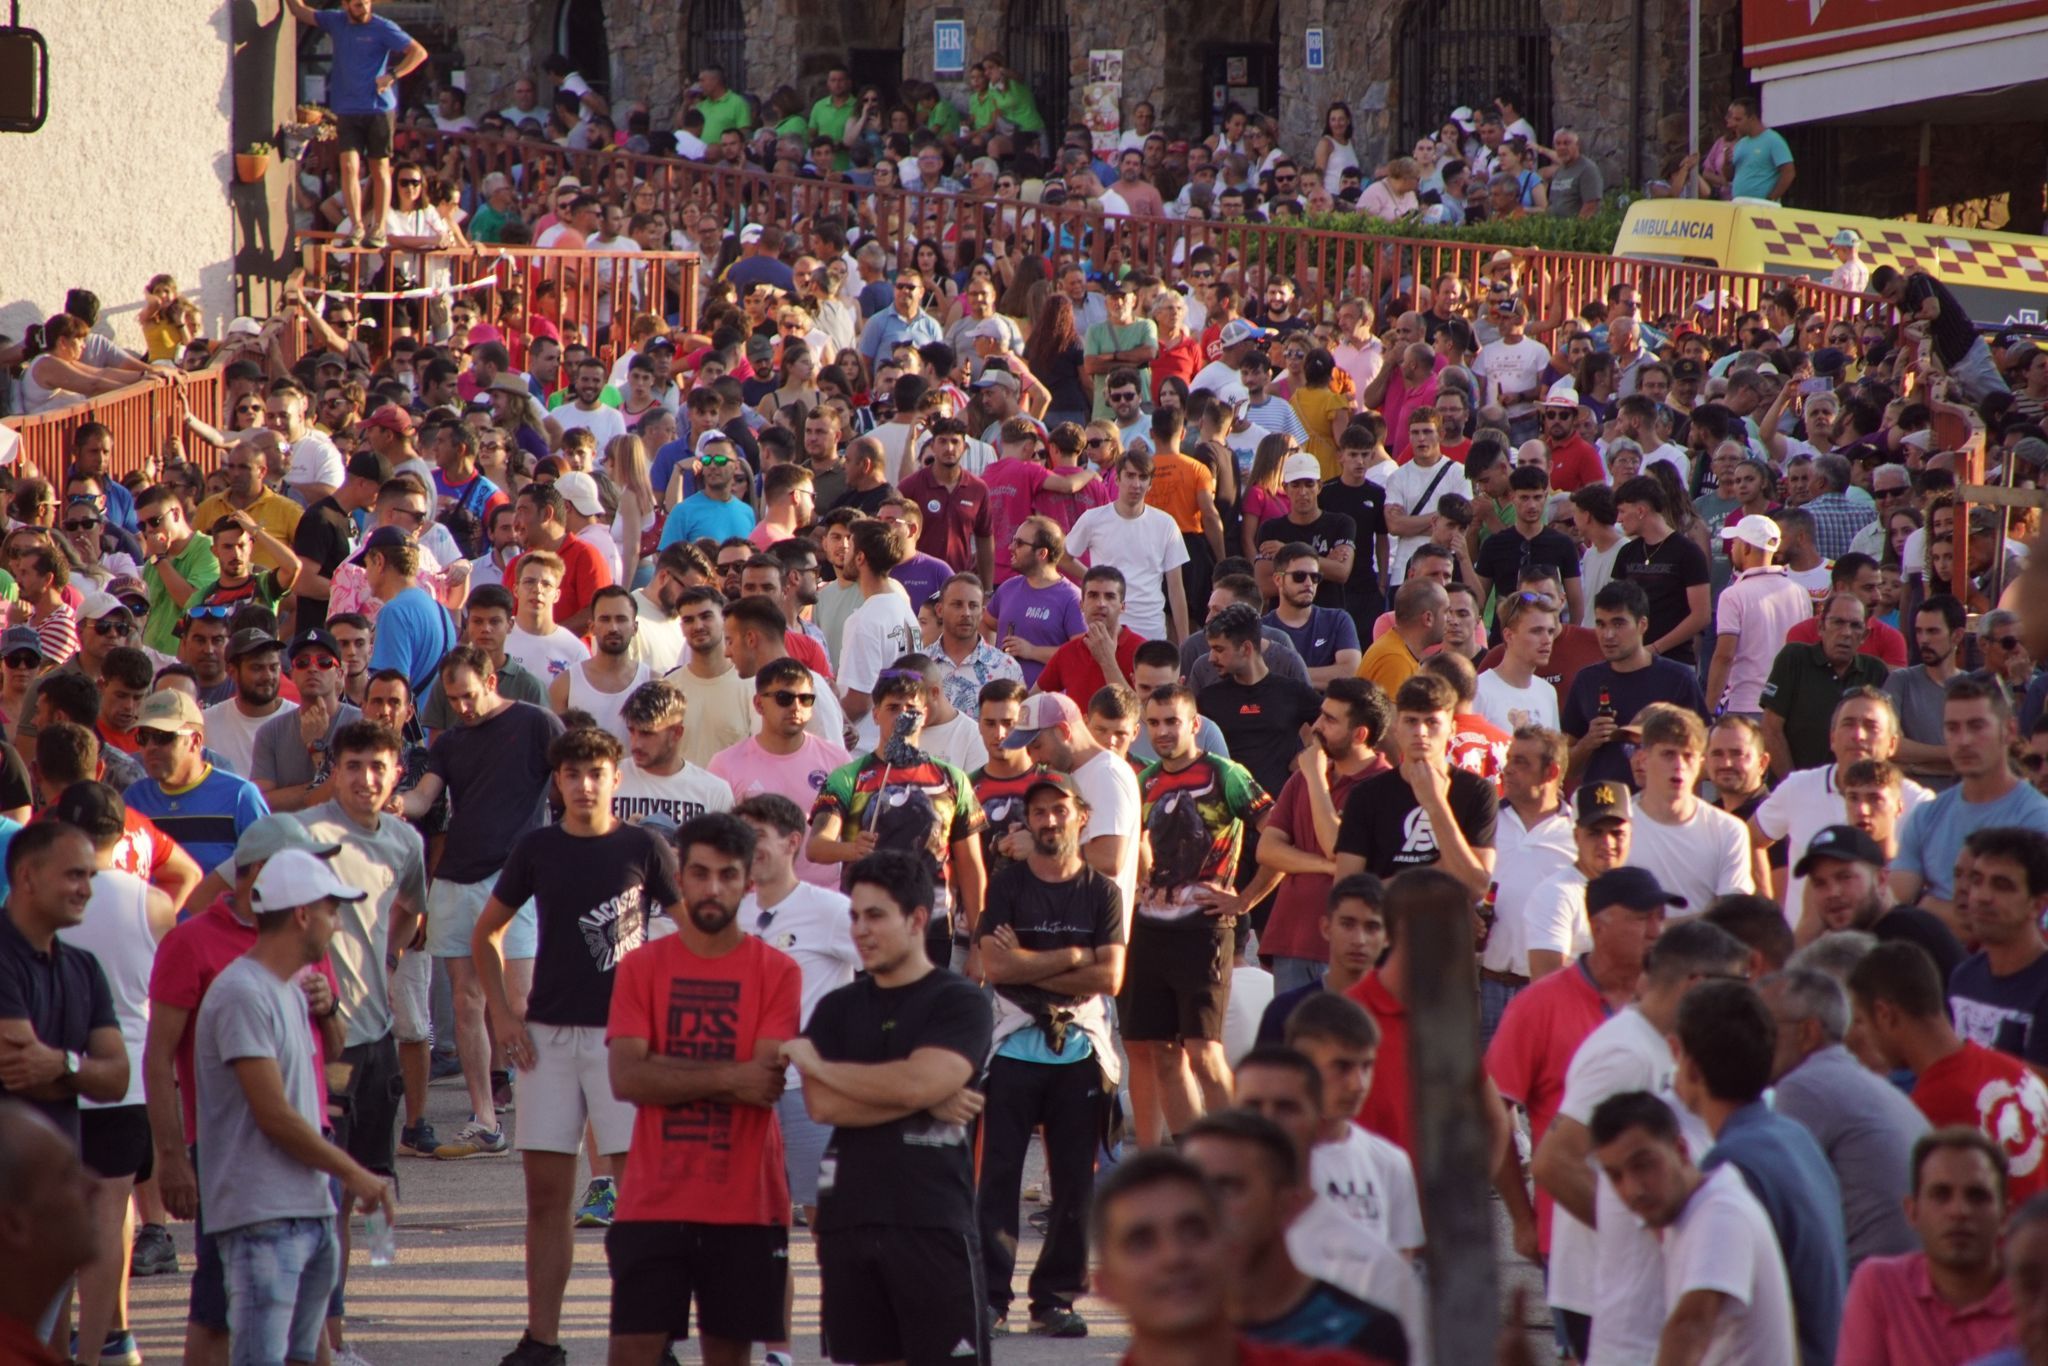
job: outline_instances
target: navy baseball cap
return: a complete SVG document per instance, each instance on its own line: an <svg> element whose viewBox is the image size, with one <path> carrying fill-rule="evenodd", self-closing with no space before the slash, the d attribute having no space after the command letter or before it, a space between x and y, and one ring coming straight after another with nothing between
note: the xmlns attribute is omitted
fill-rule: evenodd
<svg viewBox="0 0 2048 1366"><path fill-rule="evenodd" d="M1587 912L1593 914L1615 905L1645 914L1661 908L1684 909L1688 903L1684 897L1667 892L1651 872L1643 868L1623 866L1599 875L1589 883L1586 893Z"/></svg>

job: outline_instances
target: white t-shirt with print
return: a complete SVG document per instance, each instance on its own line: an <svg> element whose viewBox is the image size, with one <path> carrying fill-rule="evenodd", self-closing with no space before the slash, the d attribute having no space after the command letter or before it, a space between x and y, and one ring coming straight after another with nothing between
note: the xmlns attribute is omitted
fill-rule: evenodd
<svg viewBox="0 0 2048 1366"><path fill-rule="evenodd" d="M1559 705L1556 687L1540 676L1532 676L1528 687L1516 688L1493 669L1478 675L1474 711L1511 735L1522 724L1537 724L1553 730L1559 729Z"/></svg>
<svg viewBox="0 0 2048 1366"><path fill-rule="evenodd" d="M1317 1143L1311 1150L1311 1181L1319 1200L1326 1199L1395 1249L1408 1254L1424 1245L1419 1199L1412 1164L1404 1149L1352 1122L1343 1140Z"/></svg>
<svg viewBox="0 0 2048 1366"><path fill-rule="evenodd" d="M837 683L842 695L855 691L871 695L880 674L902 655L917 650L922 635L906 592L892 582L888 589L864 600L847 619L843 631ZM856 751L872 750L877 744L877 730L871 710L856 723Z"/></svg>

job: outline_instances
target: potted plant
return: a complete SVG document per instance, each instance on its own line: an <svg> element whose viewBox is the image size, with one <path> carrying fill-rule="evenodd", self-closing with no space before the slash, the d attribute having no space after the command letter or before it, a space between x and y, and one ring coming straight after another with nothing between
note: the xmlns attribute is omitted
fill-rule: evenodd
<svg viewBox="0 0 2048 1366"><path fill-rule="evenodd" d="M267 174L273 152L272 146L264 141L248 145L234 155L237 180L245 185L261 183Z"/></svg>

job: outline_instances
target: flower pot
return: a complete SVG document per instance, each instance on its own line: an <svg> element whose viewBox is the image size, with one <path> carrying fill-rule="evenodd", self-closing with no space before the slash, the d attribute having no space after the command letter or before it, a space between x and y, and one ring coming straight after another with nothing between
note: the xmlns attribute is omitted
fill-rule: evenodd
<svg viewBox="0 0 2048 1366"><path fill-rule="evenodd" d="M234 156L236 175L239 182L245 184L256 184L261 182L267 174L271 158L269 153L238 153Z"/></svg>

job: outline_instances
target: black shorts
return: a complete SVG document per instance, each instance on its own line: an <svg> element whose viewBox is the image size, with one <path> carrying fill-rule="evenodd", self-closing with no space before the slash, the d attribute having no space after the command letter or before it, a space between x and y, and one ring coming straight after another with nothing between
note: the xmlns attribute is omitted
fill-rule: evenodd
<svg viewBox="0 0 2048 1366"><path fill-rule="evenodd" d="M691 1297L697 1302L697 1328L703 1336L739 1342L785 1341L789 1334L785 1307L788 1231L782 1226L727 1225L674 1221L617 1221L607 1231L605 1244L612 1285L609 1331L614 1337L660 1335L676 1340L688 1338Z"/></svg>
<svg viewBox="0 0 2048 1366"><path fill-rule="evenodd" d="M1233 942L1231 932L1213 923L1206 928L1157 927L1140 918L1133 925L1123 985L1117 999L1119 1022L1124 1038L1131 1042L1221 1041L1229 994Z"/></svg>
<svg viewBox="0 0 2048 1366"><path fill-rule="evenodd" d="M825 1343L832 1361L857 1364L903 1362L909 1366L972 1361L985 1366L989 1359L983 1267L975 1236L947 1229L887 1226L865 1226L819 1233L815 1242L822 1283L822 1323Z"/></svg>
<svg viewBox="0 0 2048 1366"><path fill-rule="evenodd" d="M339 150L344 153L358 152L371 160L390 160L393 151L395 113L361 115L336 115Z"/></svg>
<svg viewBox="0 0 2048 1366"><path fill-rule="evenodd" d="M90 1170L105 1178L134 1177L138 1182L147 1180L153 1170L153 1142L146 1106L138 1104L104 1108L84 1109L80 1111L82 1161Z"/></svg>
<svg viewBox="0 0 2048 1366"><path fill-rule="evenodd" d="M396 1128L403 1097L403 1081L395 1039L389 1034L375 1040L344 1049L339 1060L351 1068L345 1104L334 1121L335 1142L360 1164L374 1172L387 1176L395 1174Z"/></svg>

